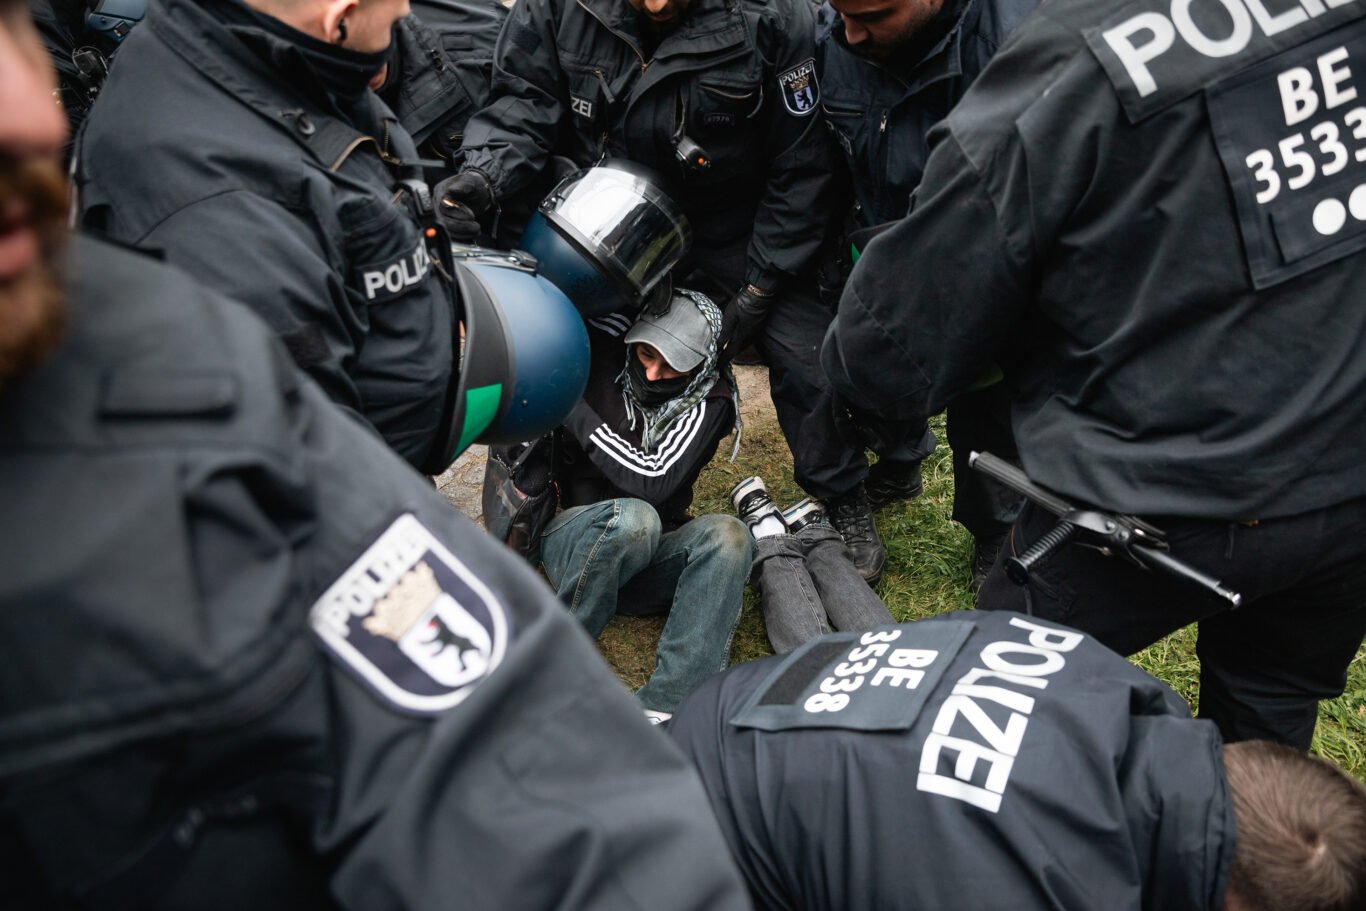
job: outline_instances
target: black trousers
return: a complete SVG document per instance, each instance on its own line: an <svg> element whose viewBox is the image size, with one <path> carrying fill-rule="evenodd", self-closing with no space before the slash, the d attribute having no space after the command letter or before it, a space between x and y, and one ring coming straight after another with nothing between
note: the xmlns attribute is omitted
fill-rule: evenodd
<svg viewBox="0 0 1366 911"><path fill-rule="evenodd" d="M995 537L1005 533L1018 515L1022 502L1020 495L969 467L968 460L972 451L984 451L1018 464L1018 453L1010 420L1010 395L1002 382L956 396L946 408L946 431L952 454L954 477L954 499L952 517L977 538Z"/></svg>
<svg viewBox="0 0 1366 911"><path fill-rule="evenodd" d="M842 421L837 420L831 388L819 362L820 349L834 313L818 298L814 278L798 277L783 287L754 343L768 366L771 392L777 417L793 458L794 480L809 494L822 499L849 492L866 478L868 466L861 441L854 438ZM679 271L684 277L675 279L675 285L708 293L723 310L744 281L748 239L718 248L695 247L689 261Z"/></svg>
<svg viewBox="0 0 1366 911"><path fill-rule="evenodd" d="M1302 515L1245 523L1145 516L1167 534L1172 554L1243 594L1244 604L1237 609L1192 583L1141 569L1083 546L1065 545L1020 588L1008 580L999 558L982 589L978 609L1021 611L1081 629L1121 654L1130 655L1191 622L1198 622L1197 653L1201 662L1199 715L1216 722L1226 740L1269 739L1308 749L1316 722L1318 701L1342 694L1348 666L1366 635L1366 498ZM1019 554L1051 527L1055 518L1030 502L1025 504L1002 553Z"/></svg>

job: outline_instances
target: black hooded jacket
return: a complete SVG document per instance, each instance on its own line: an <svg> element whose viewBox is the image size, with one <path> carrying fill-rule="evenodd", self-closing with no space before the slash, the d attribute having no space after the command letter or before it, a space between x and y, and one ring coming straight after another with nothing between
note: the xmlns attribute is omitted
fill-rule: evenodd
<svg viewBox="0 0 1366 911"><path fill-rule="evenodd" d="M958 612L879 630L822 636L790 655L743 664L704 683L678 707L668 731L695 762L758 908L817 911L896 911L918 909L1005 911L1221 911L1235 845L1235 818L1215 725L1192 719L1184 702L1169 688L1082 633L1007 612Z"/></svg>
<svg viewBox="0 0 1366 911"><path fill-rule="evenodd" d="M364 416L401 456L432 474L446 467L449 454L434 449L447 417L456 311L453 288L431 265L421 227L398 181L421 176L418 168L401 165L418 157L412 141L389 109L366 89L343 103L307 70L295 48L270 30L252 26L247 9L233 0L153 0L147 20L132 31L79 143L76 174L83 224L122 242L160 253L208 285L253 307L282 338L296 359L332 399Z"/></svg>
<svg viewBox="0 0 1366 911"><path fill-rule="evenodd" d="M469 122L465 142L466 163L490 177L496 197L512 196L530 187L553 153L584 168L606 155L637 161L664 176L666 191L684 208L699 245L716 248L748 244L747 280L769 290L804 268L820 244L825 224L834 151L821 123L814 71L814 24L809 0L695 0L675 28L647 52L638 14L625 0L551 0L515 5L496 50L490 103ZM703 147L711 162L704 170L682 164L675 149L681 135Z"/></svg>
<svg viewBox="0 0 1366 911"><path fill-rule="evenodd" d="M1366 213L1358 189L1366 180L1366 135L1359 95L1366 90L1366 12L1359 3L1285 11L1265 27L1248 12L1239 26L1213 47L1163 0L1050 0L1019 28L931 137L931 155L908 216L869 244L848 282L821 361L839 394L901 419L935 414L999 363L1014 394L1013 427L1024 468L1035 481L1071 499L1124 513L1234 521L1299 515L1366 496L1366 344L1366 309L1358 303L1366 272ZM1300 72L1330 76L1314 75L1313 87L1292 91Z"/></svg>

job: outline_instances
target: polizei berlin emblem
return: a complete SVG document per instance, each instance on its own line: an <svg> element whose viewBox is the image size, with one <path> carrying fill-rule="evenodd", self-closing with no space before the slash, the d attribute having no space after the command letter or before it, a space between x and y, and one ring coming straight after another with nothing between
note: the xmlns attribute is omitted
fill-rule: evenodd
<svg viewBox="0 0 1366 911"><path fill-rule="evenodd" d="M784 103L790 113L800 116L812 114L819 102L819 91L813 59L809 59L803 63L779 75L778 79Z"/></svg>
<svg viewBox="0 0 1366 911"><path fill-rule="evenodd" d="M309 618L318 637L368 686L386 701L401 709L420 714L438 713L460 703L502 660L508 639L507 614L489 590L411 514L396 520L324 594L313 607Z"/></svg>

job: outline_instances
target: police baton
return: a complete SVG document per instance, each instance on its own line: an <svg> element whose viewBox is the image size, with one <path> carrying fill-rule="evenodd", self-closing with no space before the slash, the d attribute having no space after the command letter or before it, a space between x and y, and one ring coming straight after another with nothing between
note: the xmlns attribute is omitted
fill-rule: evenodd
<svg viewBox="0 0 1366 911"><path fill-rule="evenodd" d="M1021 554L1005 558L1005 569L1009 578L1018 585L1026 584L1032 569L1043 562L1062 545L1073 540L1096 547L1105 555L1121 554L1144 568L1157 570L1195 583L1237 607L1242 604L1242 596L1214 578L1170 555L1164 532L1137 517L1078 509L1064 499L1032 482L1024 472L1012 464L987 452L972 452L969 457L969 466L1033 501L1059 519L1054 526Z"/></svg>

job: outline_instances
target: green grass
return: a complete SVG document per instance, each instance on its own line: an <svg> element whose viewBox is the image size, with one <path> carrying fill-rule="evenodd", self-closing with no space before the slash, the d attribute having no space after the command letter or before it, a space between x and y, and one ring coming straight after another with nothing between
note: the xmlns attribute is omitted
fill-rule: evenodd
<svg viewBox="0 0 1366 911"><path fill-rule="evenodd" d="M878 514L878 526L888 549L887 567L877 590L897 620L909 620L973 606L975 600L969 589L972 542L966 530L950 521L953 488L950 452L943 444L924 465L925 494L910 503L891 506ZM763 477L774 500L785 506L805 495L793 482L789 452L771 413L746 419L742 450L734 465L727 462L732 448L725 441L697 485L693 514L731 511L727 493L738 480L756 474ZM1366 647L1352 663L1344 696L1322 704L1314 744L1315 750L1366 782ZM618 617L599 640L601 649L622 680L634 689L643 684L653 669L654 651L663 619ZM1176 689L1193 707L1198 708L1198 665L1193 627L1175 633L1133 657L1135 663ZM745 606L733 647L732 660L737 663L772 654L765 635L757 599L752 590L746 593ZM945 438L941 417L934 428L941 441Z"/></svg>

